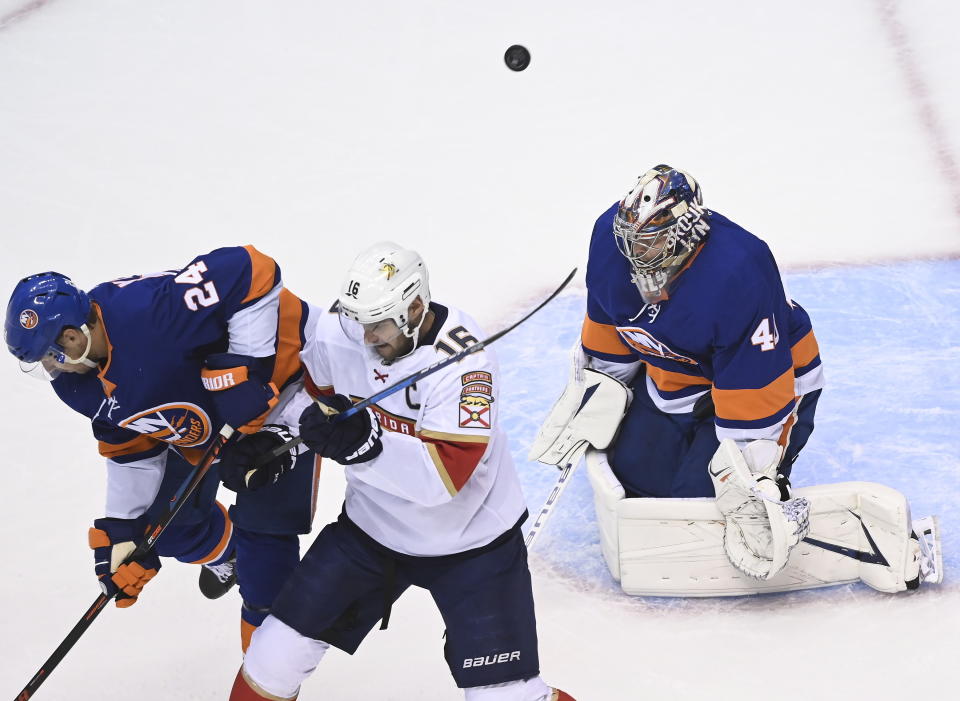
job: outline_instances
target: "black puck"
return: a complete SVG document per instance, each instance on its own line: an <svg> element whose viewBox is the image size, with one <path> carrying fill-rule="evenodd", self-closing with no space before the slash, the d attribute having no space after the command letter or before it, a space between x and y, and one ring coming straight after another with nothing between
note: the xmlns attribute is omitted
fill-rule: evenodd
<svg viewBox="0 0 960 701"><path fill-rule="evenodd" d="M509 69L515 71L522 71L528 67L531 59L531 55L527 48L521 45L512 45L506 51L504 55L504 61Z"/></svg>

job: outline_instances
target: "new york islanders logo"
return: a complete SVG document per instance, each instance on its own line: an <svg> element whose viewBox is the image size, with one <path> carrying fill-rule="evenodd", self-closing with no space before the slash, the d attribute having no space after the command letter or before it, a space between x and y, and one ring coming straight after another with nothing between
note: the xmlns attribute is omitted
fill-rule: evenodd
<svg viewBox="0 0 960 701"><path fill-rule="evenodd" d="M462 390L459 405L459 427L491 429L491 406L493 402L492 377L490 373L482 371L473 371L461 375Z"/></svg>
<svg viewBox="0 0 960 701"><path fill-rule="evenodd" d="M676 352L671 349L664 343L658 340L647 331L637 327L618 327L617 330L626 343L641 354L654 356L690 365L696 365L697 361Z"/></svg>
<svg viewBox="0 0 960 701"><path fill-rule="evenodd" d="M29 330L35 328L39 322L38 314L33 309L24 309L19 315L19 324L25 329Z"/></svg>
<svg viewBox="0 0 960 701"><path fill-rule="evenodd" d="M127 428L160 440L182 447L193 447L205 443L211 435L211 422L206 412L195 404L184 402L163 404L138 413L119 422L120 427Z"/></svg>

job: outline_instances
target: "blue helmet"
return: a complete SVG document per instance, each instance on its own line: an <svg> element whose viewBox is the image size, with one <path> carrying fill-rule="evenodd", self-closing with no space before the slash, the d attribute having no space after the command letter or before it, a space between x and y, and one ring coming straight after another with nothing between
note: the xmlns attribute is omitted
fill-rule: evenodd
<svg viewBox="0 0 960 701"><path fill-rule="evenodd" d="M80 289L67 276L51 271L29 276L21 280L15 287L7 307L5 323L5 338L9 351L24 363L37 363L52 349L58 349L57 340L65 326L80 328L87 322L91 307L88 295Z"/></svg>

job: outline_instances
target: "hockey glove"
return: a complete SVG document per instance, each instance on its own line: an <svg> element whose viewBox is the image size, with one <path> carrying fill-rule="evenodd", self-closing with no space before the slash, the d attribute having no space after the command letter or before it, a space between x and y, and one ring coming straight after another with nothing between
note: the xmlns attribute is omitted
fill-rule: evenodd
<svg viewBox="0 0 960 701"><path fill-rule="evenodd" d="M258 366L263 360L254 357L220 352L206 357L201 374L201 380L205 388L211 392L214 404L220 416L226 424L243 433L252 434L261 429L268 413L278 403L278 392L275 384L261 380Z"/></svg>
<svg viewBox="0 0 960 701"><path fill-rule="evenodd" d="M277 482L283 474L293 469L295 461L292 452L288 450L254 470L254 464L257 460L293 438L285 426L267 424L259 432L246 436L230 445L220 454L219 463L220 477L226 487L236 492L247 490L253 491Z"/></svg>
<svg viewBox="0 0 960 701"><path fill-rule="evenodd" d="M135 603L144 586L156 575L161 566L159 556L152 550L136 560L125 562L135 549L138 541L142 539L148 527L147 519L142 516L135 519L102 518L94 521L94 527L89 530L89 545L94 550L95 570L102 590L105 595L116 598L116 606L123 608L131 606Z"/></svg>
<svg viewBox="0 0 960 701"><path fill-rule="evenodd" d="M302 412L300 419L300 434L307 446L321 456L331 458L344 465L348 465L365 462L376 458L383 450L381 439L382 429L376 416L369 407L342 420L334 420L337 414L344 412L352 406L352 402L344 395L337 394L328 397L322 396Z"/></svg>
<svg viewBox="0 0 960 701"><path fill-rule="evenodd" d="M783 450L772 441L760 440L748 444L742 453L733 440L723 439L708 468L716 492L717 506L725 518L724 548L730 562L739 570L756 579L767 580L785 568L791 550L805 537L809 529L809 502L801 497L790 499L785 486L777 482L777 470Z"/></svg>

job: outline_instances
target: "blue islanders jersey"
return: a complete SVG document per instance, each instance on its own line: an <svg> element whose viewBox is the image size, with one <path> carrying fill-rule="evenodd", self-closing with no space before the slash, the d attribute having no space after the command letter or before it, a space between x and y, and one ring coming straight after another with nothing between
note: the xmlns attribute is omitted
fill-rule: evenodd
<svg viewBox="0 0 960 701"><path fill-rule="evenodd" d="M583 349L597 367L625 380L641 360L646 366L646 389L657 408L668 413L690 413L697 399L710 390L714 404L718 439L742 440L779 439L799 397L822 387L823 379L819 350L807 312L788 297L773 255L763 241L716 212L707 211L710 234L673 281L668 299L657 304L645 304L631 278L631 265L617 247L613 231L616 204L598 218L592 234L587 272L588 304L582 332Z"/></svg>
<svg viewBox="0 0 960 701"><path fill-rule="evenodd" d="M181 270L134 276L103 283L88 292L107 336L109 354L97 373L60 375L53 384L62 401L90 419L101 453L115 473L117 467L156 468L156 458L173 447L194 463L224 424L200 379L203 360L212 353L228 352L264 358L266 374L281 392L298 388L302 371L299 358L308 311L307 305L282 286L279 268L273 259L250 246L218 249L198 257ZM126 475L114 488L108 473L108 490L134 492L138 489ZM136 511L129 503L118 511Z"/></svg>

